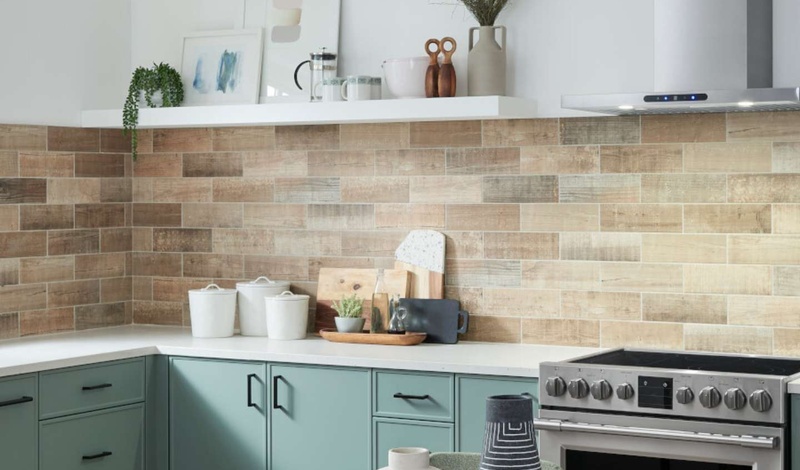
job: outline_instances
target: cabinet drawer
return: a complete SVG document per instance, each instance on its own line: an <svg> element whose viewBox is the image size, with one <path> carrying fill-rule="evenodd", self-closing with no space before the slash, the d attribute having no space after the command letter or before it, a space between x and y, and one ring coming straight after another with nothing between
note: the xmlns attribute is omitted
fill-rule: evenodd
<svg viewBox="0 0 800 470"><path fill-rule="evenodd" d="M25 470L37 470L38 439L37 388L36 374L6 379L0 379L0 468L4 469Z"/></svg>
<svg viewBox="0 0 800 470"><path fill-rule="evenodd" d="M40 391L40 419L46 419L94 410L144 401L144 361L142 357L133 360L129 360L41 373L39 385Z"/></svg>
<svg viewBox="0 0 800 470"><path fill-rule="evenodd" d="M413 373L381 371L374 371L374 405L373 412L375 416L443 421L454 422L454 376L449 374Z"/></svg>
<svg viewBox="0 0 800 470"><path fill-rule="evenodd" d="M454 424L419 421L375 418L373 422L374 460L374 468L385 468L388 464L388 451L393 448L404 447L419 447L426 448L432 452L452 452L454 448Z"/></svg>
<svg viewBox="0 0 800 470"><path fill-rule="evenodd" d="M144 459L143 423L144 417L144 404L137 404L122 407L40 422L40 470L142 470Z"/></svg>

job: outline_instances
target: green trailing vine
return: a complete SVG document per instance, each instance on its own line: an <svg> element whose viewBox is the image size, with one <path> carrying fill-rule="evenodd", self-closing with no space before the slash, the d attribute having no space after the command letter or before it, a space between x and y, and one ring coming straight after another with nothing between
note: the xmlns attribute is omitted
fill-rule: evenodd
<svg viewBox="0 0 800 470"><path fill-rule="evenodd" d="M162 94L162 107L179 107L184 98L184 91L180 74L167 63L154 64L152 68L138 67L133 73L123 109L123 121L124 135L131 134L131 147L133 159L137 158L138 134L137 128L138 124L140 92L144 92L145 101L149 107L156 107L153 101L153 94L160 90Z"/></svg>

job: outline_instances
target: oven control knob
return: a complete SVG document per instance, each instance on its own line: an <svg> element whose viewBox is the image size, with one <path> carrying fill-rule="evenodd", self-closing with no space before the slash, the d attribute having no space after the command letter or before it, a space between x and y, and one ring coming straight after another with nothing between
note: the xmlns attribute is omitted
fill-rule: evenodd
<svg viewBox="0 0 800 470"><path fill-rule="evenodd" d="M581 378L577 378L570 381L568 385L568 391L571 397L577 399L581 399L586 397L589 393L589 386L586 380Z"/></svg>
<svg viewBox="0 0 800 470"><path fill-rule="evenodd" d="M751 394L749 399L750 405L755 411L760 412L766 412L770 410L773 404L773 400L770 394L765 390L756 390Z"/></svg>
<svg viewBox="0 0 800 470"><path fill-rule="evenodd" d="M686 405L694 401L694 394L693 390L689 387L684 387L679 388L676 392L676 400L679 404Z"/></svg>
<svg viewBox="0 0 800 470"><path fill-rule="evenodd" d="M726 407L732 410L739 410L743 408L747 405L747 397L745 393L739 388L732 388L727 390L724 396L724 400Z"/></svg>
<svg viewBox="0 0 800 470"><path fill-rule="evenodd" d="M628 400L632 398L635 394L634 388L631 384L627 383L623 383L618 386L616 390L617 397L622 400Z"/></svg>
<svg viewBox="0 0 800 470"><path fill-rule="evenodd" d="M715 408L721 404L722 397L719 391L713 386L709 386L702 389L699 396L699 400L701 404L704 408Z"/></svg>
<svg viewBox="0 0 800 470"><path fill-rule="evenodd" d="M563 395L566 391L567 387L566 383L563 378L556 376L548 378L545 384L545 388L546 392L549 396L556 397Z"/></svg>
<svg viewBox="0 0 800 470"><path fill-rule="evenodd" d="M594 399L599 400L605 400L611 397L613 392L612 386L608 381L604 380L599 380L592 383L591 388L591 393Z"/></svg>

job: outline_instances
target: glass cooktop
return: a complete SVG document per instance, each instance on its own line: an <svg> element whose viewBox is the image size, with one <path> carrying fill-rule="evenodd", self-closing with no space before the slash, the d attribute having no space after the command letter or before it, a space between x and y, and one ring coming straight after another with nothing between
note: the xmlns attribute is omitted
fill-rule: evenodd
<svg viewBox="0 0 800 470"><path fill-rule="evenodd" d="M691 354L620 350L610 352L573 361L575 363L653 368L749 374L784 376L790 376L800 372L800 360L711 354Z"/></svg>

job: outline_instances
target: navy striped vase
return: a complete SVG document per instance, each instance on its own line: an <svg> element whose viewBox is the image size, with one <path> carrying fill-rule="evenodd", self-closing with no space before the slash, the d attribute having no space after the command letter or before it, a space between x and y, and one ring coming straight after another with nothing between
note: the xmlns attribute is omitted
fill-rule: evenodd
<svg viewBox="0 0 800 470"><path fill-rule="evenodd" d="M480 467L481 470L541 470L541 465L533 425L533 401L531 396L521 395L502 395L487 398L485 435Z"/></svg>

